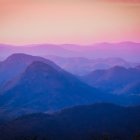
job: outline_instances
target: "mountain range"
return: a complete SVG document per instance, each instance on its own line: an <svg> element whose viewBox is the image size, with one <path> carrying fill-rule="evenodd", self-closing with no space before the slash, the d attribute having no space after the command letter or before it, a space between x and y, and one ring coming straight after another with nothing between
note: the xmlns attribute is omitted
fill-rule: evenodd
<svg viewBox="0 0 140 140"><path fill-rule="evenodd" d="M88 58L102 58L113 57L117 57L122 58L128 61L137 62L139 62L140 58L140 43L138 43L126 41L127 42L113 43L108 43L106 42L102 43L98 43L90 45L83 46L70 44L66 44L61 47L71 50L69 51L74 51L80 53L80 56L84 56Z"/></svg>
<svg viewBox="0 0 140 140"><path fill-rule="evenodd" d="M51 64L38 61L35 61L29 65L25 70L24 72L2 86L1 85L0 100L0 108L4 109L3 110L2 113L8 112L12 117L12 113L15 116L19 114L25 114L31 112L49 111L53 111L72 106L83 104L88 104L105 100L110 100L110 98L108 99L108 95L103 94L101 91L95 88L89 86L83 82L81 81L76 77L60 68L55 65L51 65Z"/></svg>
<svg viewBox="0 0 140 140"><path fill-rule="evenodd" d="M22 53L38 56L44 56L48 54L48 55L52 55L67 56L75 56L78 54L74 52L61 47L62 46L50 44L34 44L22 46L8 45L4 44L0 44L0 55L1 59L4 59L9 56L15 53Z"/></svg>
<svg viewBox="0 0 140 140"><path fill-rule="evenodd" d="M118 66L116 66L106 70L96 70L87 75L82 77L86 83L87 83L92 86L96 87L109 92L117 94L135 94L139 95L140 93L139 89L140 75L140 69L136 68L126 68Z"/></svg>
<svg viewBox="0 0 140 140"><path fill-rule="evenodd" d="M82 77L78 77L64 70L60 67L51 61L47 59L40 57L33 56L25 54L13 54L4 61L0 62L0 74L1 78L0 95L0 112L1 116L9 116L14 117L35 112L52 112L66 108L78 105L90 104L100 102L106 102L118 104L123 105L135 105L140 104L139 90L139 86L140 70L138 67L134 68L126 68L117 66L106 70L97 70L87 75Z"/></svg>
<svg viewBox="0 0 140 140"><path fill-rule="evenodd" d="M82 45L66 44L59 45L47 44L34 44L22 46L18 46L10 45L0 44L0 57L1 59L5 58L14 53L26 53L31 55L42 56L53 55L67 57L77 57L96 58L100 58L117 57L122 58L128 61L133 62L139 62L140 56L140 43L130 42L122 42L120 43L101 43L90 45L80 46Z"/></svg>
<svg viewBox="0 0 140 140"><path fill-rule="evenodd" d="M139 63L133 63L125 60L121 58L114 58L116 57L110 58L99 58L95 59L82 57L66 57L54 56L50 55L52 56L45 56L45 58L46 58L53 61L54 62L62 68L71 73L75 75L82 76L88 74L93 71L95 70L104 69L108 69L115 66L121 66L127 68L131 68L135 67L139 65Z"/></svg>
<svg viewBox="0 0 140 140"><path fill-rule="evenodd" d="M140 133L140 75L140 58L138 54L140 54L139 43L124 42L117 44L112 44L104 43L86 47L77 45L52 45L50 44L19 46L0 45L0 124L0 140L71 140L138 140Z"/></svg>
<svg viewBox="0 0 140 140"><path fill-rule="evenodd" d="M33 62L36 61L40 61L45 63L48 64L52 65L54 67L58 67L56 68L60 69L56 64L51 61L45 59L41 57L28 55L27 54L19 53L18 54L14 54L10 55L7 59L1 62L0 63L0 85L5 83L10 80L16 77L23 72L24 72L24 71L27 67L28 66Z"/></svg>

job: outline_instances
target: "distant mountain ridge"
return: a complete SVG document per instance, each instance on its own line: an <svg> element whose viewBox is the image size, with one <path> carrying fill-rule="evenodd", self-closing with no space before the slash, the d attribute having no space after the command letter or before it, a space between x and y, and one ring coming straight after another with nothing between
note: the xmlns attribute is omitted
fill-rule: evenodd
<svg viewBox="0 0 140 140"><path fill-rule="evenodd" d="M95 70L102 69L106 69L116 66L121 66L127 68L135 67L139 65L139 63L135 63L129 62L121 58L99 58L95 59L82 57L66 57L54 56L50 55L52 56L48 56L44 57L51 60L61 67L67 71L71 72L71 73L76 75L81 76L85 75Z"/></svg>
<svg viewBox="0 0 140 140"><path fill-rule="evenodd" d="M97 58L115 57L119 57L124 59L128 61L137 62L139 62L140 58L139 53L140 55L140 43L130 42L123 42L119 43L101 43L90 45L80 46L82 45L66 44L55 45L51 44L34 44L22 46L19 46L0 44L0 56L4 58L14 53L27 53L31 55L36 55L40 56L53 55L67 57L78 57Z"/></svg>
<svg viewBox="0 0 140 140"><path fill-rule="evenodd" d="M75 55L75 52L68 50L65 49L58 45L48 44L34 44L22 46L18 45L16 46L12 45L0 44L0 55L2 59L3 57L3 59L15 53L23 53L31 55L39 56L43 56L47 54L52 55L68 56L75 56L78 54L76 53Z"/></svg>
<svg viewBox="0 0 140 140"><path fill-rule="evenodd" d="M103 89L107 91L110 91L115 93L118 94L122 93L127 94L127 92L125 89L126 93L121 91L123 88L126 89L126 86L128 90L129 85L133 85L133 83L139 83L140 79L140 69L134 68L127 68L129 69L122 67L117 66L106 70L98 70L94 71L87 75L83 77L84 81L93 86L96 87Z"/></svg>

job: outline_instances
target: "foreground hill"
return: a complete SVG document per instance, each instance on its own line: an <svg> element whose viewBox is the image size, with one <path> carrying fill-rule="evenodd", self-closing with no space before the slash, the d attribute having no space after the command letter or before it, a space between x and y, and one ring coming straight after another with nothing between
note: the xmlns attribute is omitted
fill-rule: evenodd
<svg viewBox="0 0 140 140"><path fill-rule="evenodd" d="M3 87L1 91L0 100L0 107L4 109L4 113L6 112L11 113L10 116L14 115L15 116L19 114L24 114L33 112L52 111L58 110L64 108L81 104L88 104L96 102L109 101L111 101L110 95L106 95L101 92L98 90L89 86L82 82L74 76L71 74L61 69L54 68L52 65L37 61L28 66L24 73L23 73L17 78L13 80L4 86Z"/></svg>
<svg viewBox="0 0 140 140"><path fill-rule="evenodd" d="M103 135L109 135L110 139L111 140L133 140L134 136L139 134L140 130L140 108L139 106L135 107L124 107L118 106L111 104L97 104L93 105L87 106L82 106L76 107L59 112L51 115L43 114L34 114L21 117L15 120L4 125L0 128L0 134L1 140L15 140L16 138L22 140L22 138L27 137L32 137L36 136L40 138L46 137L47 140L77 140L75 139L84 140L104 140Z"/></svg>

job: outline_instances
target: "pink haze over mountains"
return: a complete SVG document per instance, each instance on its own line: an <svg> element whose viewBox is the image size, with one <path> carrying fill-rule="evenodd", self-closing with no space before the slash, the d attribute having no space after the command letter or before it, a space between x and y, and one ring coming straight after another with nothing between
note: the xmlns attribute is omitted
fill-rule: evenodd
<svg viewBox="0 0 140 140"><path fill-rule="evenodd" d="M52 55L66 57L75 57L98 58L119 57L127 60L136 62L140 60L140 17L140 0L97 0L99 1L91 0L27 0L0 0L0 43L2 43L0 46L0 54L1 60L13 53L26 53L34 55L45 56ZM9 45L3 45L5 44L11 44ZM108 43L101 43L106 42Z"/></svg>
<svg viewBox="0 0 140 140"><path fill-rule="evenodd" d="M121 43L102 43L90 45L83 45L65 44L60 45L48 44L40 44L32 45L16 46L0 44L1 59L3 59L14 53L23 53L40 56L45 57L53 55L53 56L68 57L82 57L92 59L102 58L106 58L113 57L122 58L131 62L139 62L140 58L140 43L128 42L123 42Z"/></svg>

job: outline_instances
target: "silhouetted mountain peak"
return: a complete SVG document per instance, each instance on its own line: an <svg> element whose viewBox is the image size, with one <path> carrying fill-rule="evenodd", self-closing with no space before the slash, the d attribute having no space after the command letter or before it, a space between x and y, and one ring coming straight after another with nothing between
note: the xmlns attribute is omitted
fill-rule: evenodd
<svg viewBox="0 0 140 140"><path fill-rule="evenodd" d="M2 62L17 62L17 61L25 63L29 63L29 64L33 62L34 61L38 61L45 62L46 64L46 62L50 63L54 63L53 62L49 60L39 56L35 56L22 53L16 53L11 55L4 61Z"/></svg>
<svg viewBox="0 0 140 140"><path fill-rule="evenodd" d="M59 70L59 71L63 70L61 68L51 61L47 59L37 56L34 56L21 53L18 53L14 54L8 57L7 59L0 63L0 75L1 79L0 80L0 84L3 83L3 84L8 81L18 76L26 70L26 68L34 62L36 61L43 62L43 63L52 67L55 69ZM38 71L37 67L41 67L40 66L36 66L36 71L37 69Z"/></svg>
<svg viewBox="0 0 140 140"><path fill-rule="evenodd" d="M12 58L23 57L32 57L32 56L27 54L21 53L15 53L11 55L7 58L11 58L10 59Z"/></svg>
<svg viewBox="0 0 140 140"><path fill-rule="evenodd" d="M4 61L6 62L11 61L9 62L14 61L21 61L27 59L31 59L33 56L21 53L16 53L11 55Z"/></svg>

